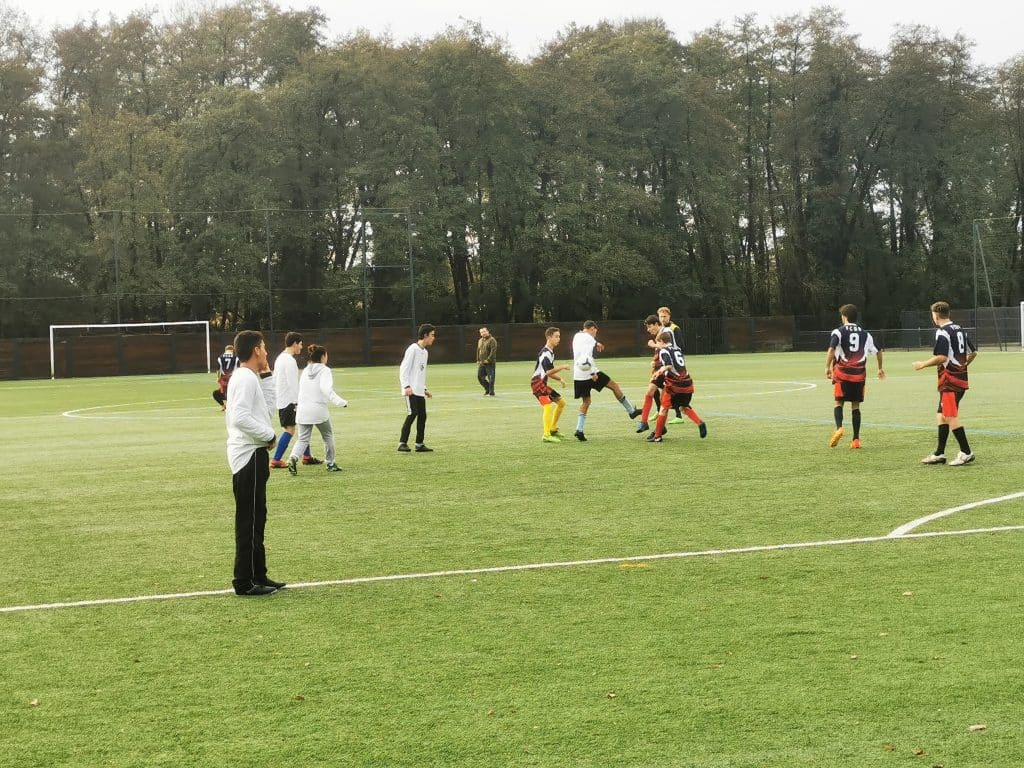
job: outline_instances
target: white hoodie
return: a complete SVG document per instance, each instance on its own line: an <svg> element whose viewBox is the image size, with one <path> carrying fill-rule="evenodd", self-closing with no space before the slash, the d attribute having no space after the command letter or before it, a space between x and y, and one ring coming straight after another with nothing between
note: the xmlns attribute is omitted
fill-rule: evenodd
<svg viewBox="0 0 1024 768"><path fill-rule="evenodd" d="M333 387L333 375L331 369L322 363L310 363L301 374L299 386L296 419L296 423L310 425L323 423L329 420L328 401L340 407L345 407L349 403L334 392Z"/></svg>

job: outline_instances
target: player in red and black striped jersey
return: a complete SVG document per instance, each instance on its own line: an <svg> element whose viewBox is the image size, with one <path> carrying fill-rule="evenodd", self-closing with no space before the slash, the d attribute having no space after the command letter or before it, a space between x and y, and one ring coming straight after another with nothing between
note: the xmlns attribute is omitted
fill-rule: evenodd
<svg viewBox="0 0 1024 768"><path fill-rule="evenodd" d="M560 330L554 326L545 330L546 344L539 352L536 365L531 378L531 390L543 408L543 441L553 443L561 442L558 432L558 421L565 407L565 401L558 392L550 387L549 380L554 380L564 384L558 373L569 368L569 365L554 366L554 350L560 342Z"/></svg>
<svg viewBox="0 0 1024 768"><path fill-rule="evenodd" d="M684 356L681 348L672 343L674 335L669 331L662 331L656 339L662 346L658 351L659 365L652 373L652 383L661 376L663 383L659 412L654 433L646 439L650 442L662 442L670 407L681 409L684 414L698 426L700 437L705 438L707 434L707 426L690 405L694 389L693 381L687 370Z"/></svg>
<svg viewBox="0 0 1024 768"><path fill-rule="evenodd" d="M666 306L658 307L657 316L663 331L669 331L672 335L672 343L683 350L683 342L681 328L672 319L671 309ZM675 408L675 417L667 423L673 424L683 423L682 415L680 408Z"/></svg>
<svg viewBox="0 0 1024 768"><path fill-rule="evenodd" d="M213 398L221 407L222 412L226 409L226 394L228 383L232 374L239 364L239 359L235 353L233 345L228 344L225 348L224 352L217 357L218 365L218 389L214 390L212 394Z"/></svg>
<svg viewBox="0 0 1024 768"><path fill-rule="evenodd" d="M663 386L664 376L652 376L645 395L640 417L640 422L636 430L638 434L649 430L649 418L655 402L660 403L661 396L660 392ZM665 345L657 339L665 329L656 315L650 315L644 320L646 329L652 338L648 341L648 345L653 351L652 372L657 370L661 365L660 351Z"/></svg>
<svg viewBox="0 0 1024 768"><path fill-rule="evenodd" d="M940 398L937 415L938 433L938 444L935 452L922 460L924 464L946 464L945 447L951 430L959 445L961 452L948 464L958 466L973 462L975 457L971 450L959 418L959 404L969 386L967 368L977 356L977 349L963 328L950 320L950 309L948 303L940 301L931 305L932 320L937 327L933 355L929 360L913 362L914 371L935 365L938 369L938 390Z"/></svg>
<svg viewBox="0 0 1024 768"><path fill-rule="evenodd" d="M858 449L862 446L859 438L861 422L860 405L864 398L867 356L876 355L879 379L884 381L883 354L876 346L872 335L857 324L859 312L854 304L846 304L839 308L842 325L832 331L827 352L826 367L826 377L833 382L835 429L829 441L829 447L835 447L844 434L843 420L844 402L851 402L853 433L851 448Z"/></svg>

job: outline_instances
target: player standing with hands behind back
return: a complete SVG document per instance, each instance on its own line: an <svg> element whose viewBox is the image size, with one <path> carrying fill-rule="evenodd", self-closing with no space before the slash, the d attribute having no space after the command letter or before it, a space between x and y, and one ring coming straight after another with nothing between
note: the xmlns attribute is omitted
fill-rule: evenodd
<svg viewBox="0 0 1024 768"><path fill-rule="evenodd" d="M269 594L286 585L268 578L264 542L264 535L267 516L266 489L269 473L269 449L275 445L275 432L271 421L276 399L275 388L264 339L260 331L242 331L235 337L234 346L241 363L230 378L227 405L227 457L233 476L232 483L235 502L235 551L233 585L235 593L241 596L260 596Z"/></svg>
<svg viewBox="0 0 1024 768"><path fill-rule="evenodd" d="M831 332L826 362L826 377L834 383L834 417L836 428L829 441L829 448L835 448L845 432L843 425L844 402L851 402L853 433L851 448L861 449L859 436L861 423L860 405L864 398L867 355L875 354L879 380L884 380L886 375L883 368L883 353L876 346L871 334L857 324L859 312L854 304L846 304L839 308L842 325Z"/></svg>

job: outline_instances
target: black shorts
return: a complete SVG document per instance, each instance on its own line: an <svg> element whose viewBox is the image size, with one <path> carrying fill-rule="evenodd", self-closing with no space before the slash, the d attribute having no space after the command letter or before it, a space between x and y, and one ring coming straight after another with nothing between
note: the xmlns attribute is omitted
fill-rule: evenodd
<svg viewBox="0 0 1024 768"><path fill-rule="evenodd" d="M661 394L660 404L662 408L689 408L693 396L693 392L677 393L673 393L667 390L663 390Z"/></svg>
<svg viewBox="0 0 1024 768"><path fill-rule="evenodd" d="M865 382L837 381L834 381L834 399L838 401L857 403L864 402Z"/></svg>
<svg viewBox="0 0 1024 768"><path fill-rule="evenodd" d="M601 391L611 380L607 374L602 371L596 374L597 380L590 378L581 381L577 380L574 381L574 399L586 398L590 396L591 391Z"/></svg>
<svg viewBox="0 0 1024 768"><path fill-rule="evenodd" d="M279 409L279 418L281 426L285 428L296 426L296 410L297 404L290 404L284 408Z"/></svg>

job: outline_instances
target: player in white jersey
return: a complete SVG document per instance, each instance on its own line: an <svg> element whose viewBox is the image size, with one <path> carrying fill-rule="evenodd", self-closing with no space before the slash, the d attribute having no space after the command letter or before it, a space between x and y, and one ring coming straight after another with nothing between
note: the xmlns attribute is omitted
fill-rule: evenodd
<svg viewBox="0 0 1024 768"><path fill-rule="evenodd" d="M576 333L572 342L573 360L574 396L581 401L575 436L581 442L587 440L584 430L586 418L591 402L591 391L602 391L606 386L610 388L631 419L636 418L641 413L640 409L634 408L617 383L598 367L595 358L595 353L603 351L604 347L596 338L598 327L595 321L586 320L581 331Z"/></svg>
<svg viewBox="0 0 1024 768"><path fill-rule="evenodd" d="M418 327L418 340L407 348L400 366L399 376L402 393L406 400L407 414L401 429L398 451L406 453L411 451L408 442L413 422L416 422L415 452L429 452L433 450L425 445L426 399L432 398L432 394L426 386L426 370L428 359L428 348L434 343L436 336L436 327L428 323Z"/></svg>
<svg viewBox="0 0 1024 768"><path fill-rule="evenodd" d="M299 370L296 358L303 353L303 338L298 332L287 332L285 339L285 348L277 357L273 366L276 389L276 406L283 431L273 458L270 464L271 468L285 468L289 465L282 459L296 431L296 413L299 391ZM302 464L320 464L321 461L312 457L307 444Z"/></svg>
<svg viewBox="0 0 1024 768"><path fill-rule="evenodd" d="M235 504L235 549L233 587L236 594L244 596L261 596L270 594L286 585L268 578L264 537L267 516L266 487L269 476L268 448L274 445L275 435L271 420L274 397L274 383L263 336L259 331L242 331L235 337L234 346L241 362L230 380L226 417L228 462L233 475L232 485Z"/></svg>

